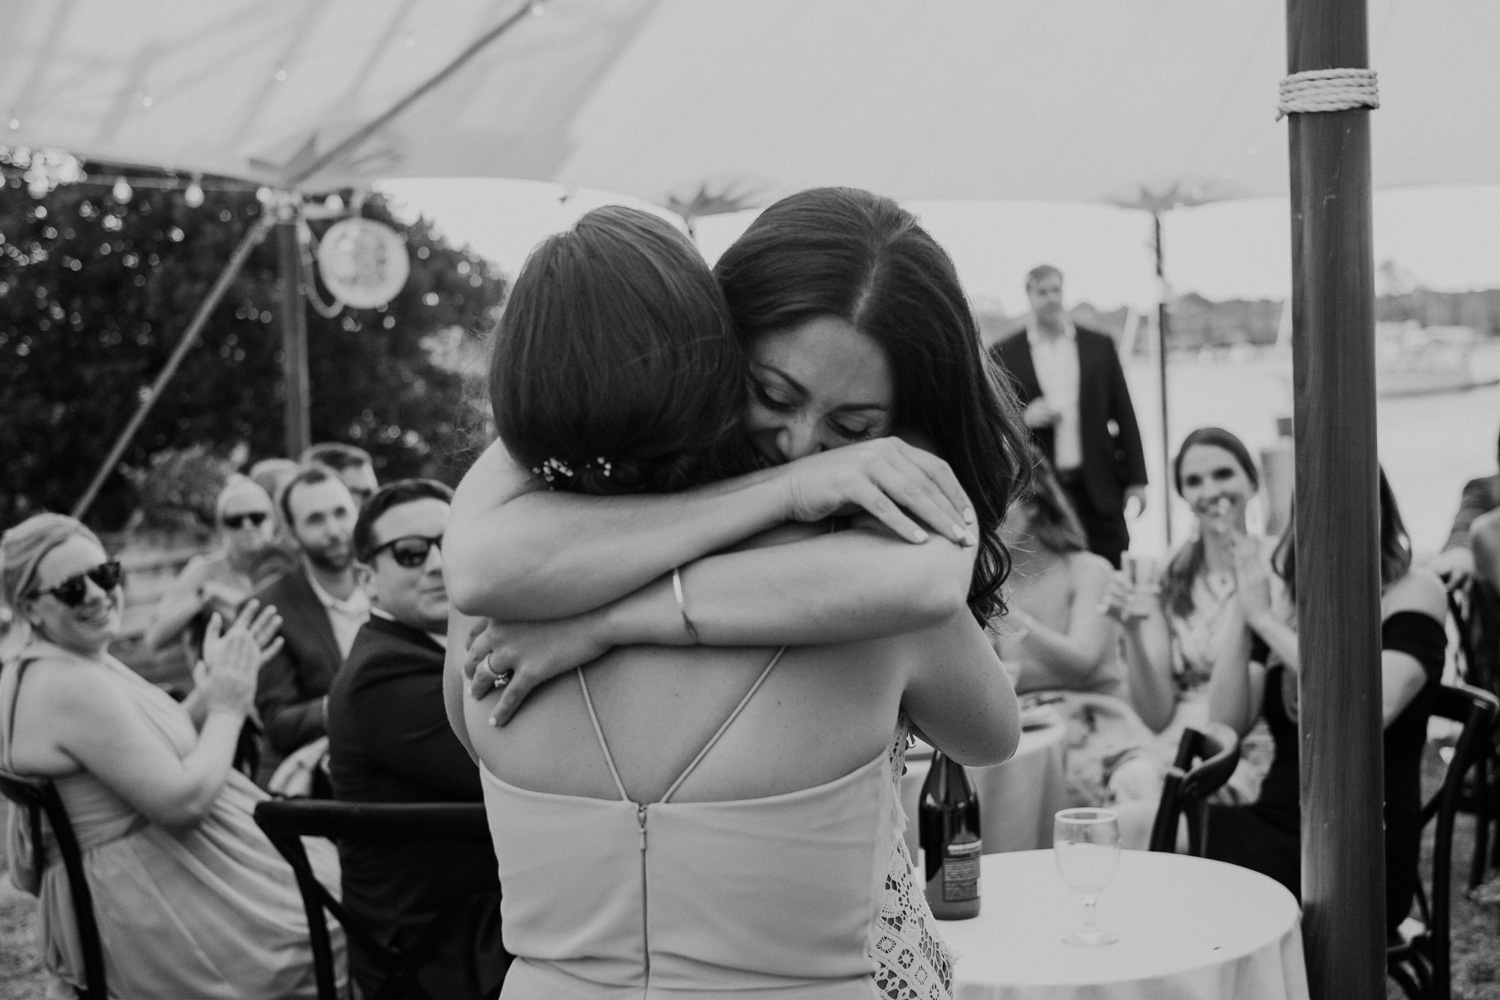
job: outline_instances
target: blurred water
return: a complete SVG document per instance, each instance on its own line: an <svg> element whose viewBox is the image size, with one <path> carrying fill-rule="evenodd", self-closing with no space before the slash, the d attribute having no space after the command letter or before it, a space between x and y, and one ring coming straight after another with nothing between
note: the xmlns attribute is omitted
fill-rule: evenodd
<svg viewBox="0 0 1500 1000"><path fill-rule="evenodd" d="M1460 392L1379 399L1377 409L1379 455L1395 491L1418 557L1436 552L1446 539L1463 484L1471 478L1496 472L1497 433L1500 429L1500 385ZM1212 423L1238 434L1256 455L1276 442L1276 417L1292 415L1290 362L1269 352L1244 352L1235 359L1175 355L1169 360L1169 423L1172 454L1183 437L1194 428ZM1132 549L1157 553L1165 548L1159 396L1154 362L1138 358L1126 365L1127 376L1145 443L1151 481L1146 515L1131 523ZM1483 344L1473 355L1473 370L1479 379L1500 375L1500 344ZM1192 527L1192 517L1185 504L1172 495L1173 541L1179 544Z"/></svg>

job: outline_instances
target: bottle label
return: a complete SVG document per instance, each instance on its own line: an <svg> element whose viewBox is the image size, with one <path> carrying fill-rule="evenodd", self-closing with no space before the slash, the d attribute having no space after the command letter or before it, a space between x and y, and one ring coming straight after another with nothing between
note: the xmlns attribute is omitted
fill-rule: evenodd
<svg viewBox="0 0 1500 1000"><path fill-rule="evenodd" d="M976 841L946 844L942 866L942 897L945 902L958 902L978 899L979 895L978 882L980 873L981 841Z"/></svg>

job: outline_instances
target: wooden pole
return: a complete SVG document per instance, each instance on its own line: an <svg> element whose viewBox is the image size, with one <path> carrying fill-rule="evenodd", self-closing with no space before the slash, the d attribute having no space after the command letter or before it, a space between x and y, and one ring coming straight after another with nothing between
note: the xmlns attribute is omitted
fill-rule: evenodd
<svg viewBox="0 0 1500 1000"><path fill-rule="evenodd" d="M1169 426L1168 377L1169 290L1165 275L1161 210L1152 210L1153 228L1153 244L1156 276L1158 281L1158 341L1157 345L1162 457L1162 501L1166 548L1170 550L1172 538L1171 507L1172 483Z"/></svg>
<svg viewBox="0 0 1500 1000"><path fill-rule="evenodd" d="M113 471L145 419L180 366L212 314L253 250L262 242L271 224L272 216L267 212L246 231L207 295L199 306L171 355L126 426L121 432L87 488L72 509L72 516L81 519L90 507L109 475Z"/></svg>
<svg viewBox="0 0 1500 1000"><path fill-rule="evenodd" d="M1384 996L1385 986L1383 783L1380 673L1380 613L1370 130L1368 109L1290 115L1289 137L1292 240L1296 473L1297 599L1299 625L1303 922L1310 987L1315 998ZM1366 0L1287 0L1288 71L1368 67Z"/></svg>
<svg viewBox="0 0 1500 1000"><path fill-rule="evenodd" d="M311 443L306 315L301 262L297 231L298 223L295 202L280 206L276 230L280 273L279 286L279 307L282 333L284 382L285 386L284 421L286 456L296 460Z"/></svg>

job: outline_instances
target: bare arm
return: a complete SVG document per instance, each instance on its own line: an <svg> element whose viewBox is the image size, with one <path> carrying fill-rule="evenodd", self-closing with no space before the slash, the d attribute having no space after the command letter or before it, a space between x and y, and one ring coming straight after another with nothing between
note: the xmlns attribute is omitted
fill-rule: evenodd
<svg viewBox="0 0 1500 1000"><path fill-rule="evenodd" d="M211 664L205 678L206 718L194 748L181 758L144 717L80 685L58 685L53 688L54 707L63 723L56 738L58 748L86 769L148 819L171 829L191 828L205 818L222 789L229 772L241 728L251 706L255 676L263 656L245 615L221 639L216 619L205 639L205 659Z"/></svg>
<svg viewBox="0 0 1500 1000"><path fill-rule="evenodd" d="M601 606L640 589L674 567L723 549L783 521L817 521L850 507L866 509L904 538L922 542L928 535L902 511L908 510L971 545L968 502L945 462L895 439L880 439L812 456L781 467L670 495L595 496L539 491L527 472L517 467L497 441L471 468L455 495L445 551L445 575L451 599L461 611L507 621L533 621L572 616Z"/></svg>
<svg viewBox="0 0 1500 1000"><path fill-rule="evenodd" d="M1176 708L1176 693L1172 678L1170 632L1160 600L1138 601L1131 584L1124 573L1112 573L1101 608L1105 614L1119 622L1126 678L1132 704L1141 718L1153 732L1161 732L1170 722ZM1143 615L1136 610L1142 607L1146 609Z"/></svg>
<svg viewBox="0 0 1500 1000"><path fill-rule="evenodd" d="M921 545L908 545L890 538L883 528L867 522L861 527L833 534L793 525L775 532L777 542L800 535L802 540L726 553L696 562L681 571L685 607L703 645L804 645L876 638L933 626L967 610L967 593L976 549L933 538ZM555 622L494 623L471 647L465 671L473 676L475 696L487 693L499 671L514 671L492 713L502 726L537 685L566 670L599 657L612 647L632 644L686 645L692 642L676 600L670 574L601 609ZM488 656L488 669L479 665Z"/></svg>
<svg viewBox="0 0 1500 1000"><path fill-rule="evenodd" d="M183 631L206 604L201 588L203 580L205 563L199 558L184 568L158 602L154 615L144 634L145 643L149 650L156 651Z"/></svg>
<svg viewBox="0 0 1500 1000"><path fill-rule="evenodd" d="M1211 720L1228 725L1243 737L1255 724L1262 712L1266 671L1264 665L1251 661L1252 634L1239 605L1232 605L1225 614L1225 627L1220 633L1215 660L1209 683L1209 710Z"/></svg>
<svg viewBox="0 0 1500 1000"><path fill-rule="evenodd" d="M1014 754L1021 733L1016 695L1009 677L986 636L972 616L963 611L937 627L911 634L913 672L909 677L901 705L927 740L964 765L984 766L1002 762Z"/></svg>
<svg viewBox="0 0 1500 1000"><path fill-rule="evenodd" d="M1010 612L1025 629L1016 639L1021 654L1023 689L1050 687L1072 689L1088 686L1106 662L1117 637L1115 623L1101 610L1113 571L1105 560L1079 553L1070 558L1074 589L1066 633L1053 629L1017 608Z"/></svg>

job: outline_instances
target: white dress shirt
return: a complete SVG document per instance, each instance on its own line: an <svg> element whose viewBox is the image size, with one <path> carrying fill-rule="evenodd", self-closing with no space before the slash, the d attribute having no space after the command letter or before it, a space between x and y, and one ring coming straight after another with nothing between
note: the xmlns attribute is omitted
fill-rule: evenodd
<svg viewBox="0 0 1500 1000"><path fill-rule="evenodd" d="M313 573L304 566L304 572L315 595L326 610L342 658L346 659L360 629L369 618L371 607L368 597L362 588L357 585L349 597L341 600L333 596L320 585Z"/></svg>
<svg viewBox="0 0 1500 1000"><path fill-rule="evenodd" d="M1054 337L1044 334L1038 329L1034 315L1028 315L1026 333L1038 382L1047 405L1061 418L1054 428L1054 467L1060 471L1078 469L1082 463L1079 417L1080 373L1076 329L1071 319L1065 316L1063 334Z"/></svg>

